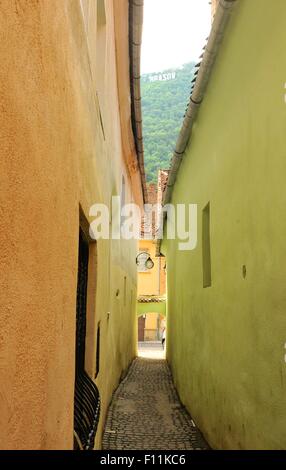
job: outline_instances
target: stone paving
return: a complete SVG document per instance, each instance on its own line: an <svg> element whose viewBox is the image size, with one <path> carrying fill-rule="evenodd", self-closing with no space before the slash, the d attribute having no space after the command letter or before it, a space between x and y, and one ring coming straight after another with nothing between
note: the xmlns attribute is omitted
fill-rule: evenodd
<svg viewBox="0 0 286 470"><path fill-rule="evenodd" d="M171 372L165 360L142 358L138 357L132 364L126 376L114 394L108 414L103 440L103 450L204 450L209 448L192 419L180 402L172 380Z"/></svg>

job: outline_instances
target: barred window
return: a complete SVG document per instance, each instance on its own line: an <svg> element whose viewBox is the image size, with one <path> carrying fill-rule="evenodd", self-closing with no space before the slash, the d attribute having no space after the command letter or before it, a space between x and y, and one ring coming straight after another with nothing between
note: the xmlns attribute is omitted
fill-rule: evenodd
<svg viewBox="0 0 286 470"><path fill-rule="evenodd" d="M76 322L76 365L75 388L74 411L74 445L75 449L90 450L94 448L95 437L99 420L100 406L100 399L98 390L95 384L85 370L85 351L86 329L86 317L87 295L88 275L89 247L81 230L80 232L79 239L78 272L77 297Z"/></svg>

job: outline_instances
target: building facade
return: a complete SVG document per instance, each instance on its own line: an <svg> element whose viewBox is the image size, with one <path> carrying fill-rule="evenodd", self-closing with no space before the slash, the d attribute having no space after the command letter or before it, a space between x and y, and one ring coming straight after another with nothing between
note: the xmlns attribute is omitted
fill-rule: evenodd
<svg viewBox="0 0 286 470"><path fill-rule="evenodd" d="M160 250L167 257L168 317L167 355L182 402L190 410L195 421L212 447L220 449L286 449L286 369L285 364L286 298L285 294L286 260L285 240L286 226L284 217L286 198L284 178L286 172L285 145L286 120L285 87L286 57L282 46L286 38L285 24L286 6L284 0L276 0L275 5L265 0L239 0L235 2L219 1L214 25L193 92L189 116L196 116L189 123L189 134L175 182L169 179L170 186L175 183L168 203L198 204L198 245L193 251L178 251L178 240L164 240ZM227 25L224 10L230 7L232 11ZM207 82L203 95L195 99ZM219 47L215 34L221 32ZM212 72L206 62L212 60ZM217 45L216 49L211 49L211 43Z"/></svg>
<svg viewBox="0 0 286 470"><path fill-rule="evenodd" d="M69 0L32 2L3 0L1 4L1 69L0 73L1 167L0 241L2 254L0 261L1 332L0 339L0 449L71 449L75 446L87 448L80 435L81 415L84 411L82 380L92 391L95 400L99 391L100 401L91 404L94 414L89 420L96 448L100 447L101 435L109 402L122 374L136 354L137 241L91 239L89 234L89 225L94 218L89 209L96 203L104 204L111 211L112 196L118 196L127 203L134 202L142 208L144 195L144 176L140 138L140 115L137 80L140 55L140 38L142 23L142 3L125 0Z"/></svg>
<svg viewBox="0 0 286 470"><path fill-rule="evenodd" d="M143 218L142 227L142 237L139 243L138 272L138 299L137 304L138 326L138 341L157 341L161 339L163 329L166 325L166 262L164 257L156 257L156 231L158 227L159 217L159 211L162 204L163 194L169 172L165 170L158 171L158 181L157 185L152 183L147 187L148 203L153 206L153 219L149 219ZM153 269L148 269L145 264L149 256L154 263Z"/></svg>
<svg viewBox="0 0 286 470"><path fill-rule="evenodd" d="M154 263L153 269L147 269L143 264L138 266L138 297L137 304L138 326L138 338L139 342L144 341L157 341L161 339L162 330L165 325L166 305L166 278L165 261L163 257L156 259L156 243L152 240L140 240L139 245L139 254L145 253L150 256ZM143 255L142 259L143 263L145 259Z"/></svg>

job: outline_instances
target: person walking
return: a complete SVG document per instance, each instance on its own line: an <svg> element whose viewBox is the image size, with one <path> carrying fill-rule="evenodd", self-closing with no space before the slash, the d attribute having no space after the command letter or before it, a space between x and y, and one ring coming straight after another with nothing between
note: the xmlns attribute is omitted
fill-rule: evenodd
<svg viewBox="0 0 286 470"><path fill-rule="evenodd" d="M162 345L163 349L165 348L166 334L166 327L164 327L163 330L162 334L162 338L161 342L162 340Z"/></svg>

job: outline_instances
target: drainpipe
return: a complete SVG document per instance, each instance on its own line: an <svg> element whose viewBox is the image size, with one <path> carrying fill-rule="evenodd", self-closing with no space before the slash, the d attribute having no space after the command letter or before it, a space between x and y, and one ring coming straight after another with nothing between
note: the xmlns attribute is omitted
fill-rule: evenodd
<svg viewBox="0 0 286 470"><path fill-rule="evenodd" d="M161 271L161 258L159 258L158 261L158 280L157 278L158 282L158 296L160 296L160 281L161 275L160 277Z"/></svg>
<svg viewBox="0 0 286 470"><path fill-rule="evenodd" d="M143 197L145 203L148 199L145 176L143 139L142 124L141 93L141 49L143 25L143 20L144 0L129 0L129 26L130 70L131 92L131 103L132 125L139 167L141 175Z"/></svg>
<svg viewBox="0 0 286 470"><path fill-rule="evenodd" d="M158 295L159 297L161 293L160 290L161 270L161 259L159 256L158 261ZM157 340L160 340L160 314L158 314L157 321Z"/></svg>
<svg viewBox="0 0 286 470"><path fill-rule="evenodd" d="M234 6L237 0L219 0L210 35L202 57L202 61L198 66L197 77L193 79L194 86L186 113L173 156L163 202L163 205L170 203L174 186L176 181L177 176L186 148L192 134L192 129L207 88L219 49L221 43L223 39L225 31L227 25ZM161 256L161 240L157 240L156 256ZM167 216L165 211L163 225Z"/></svg>

